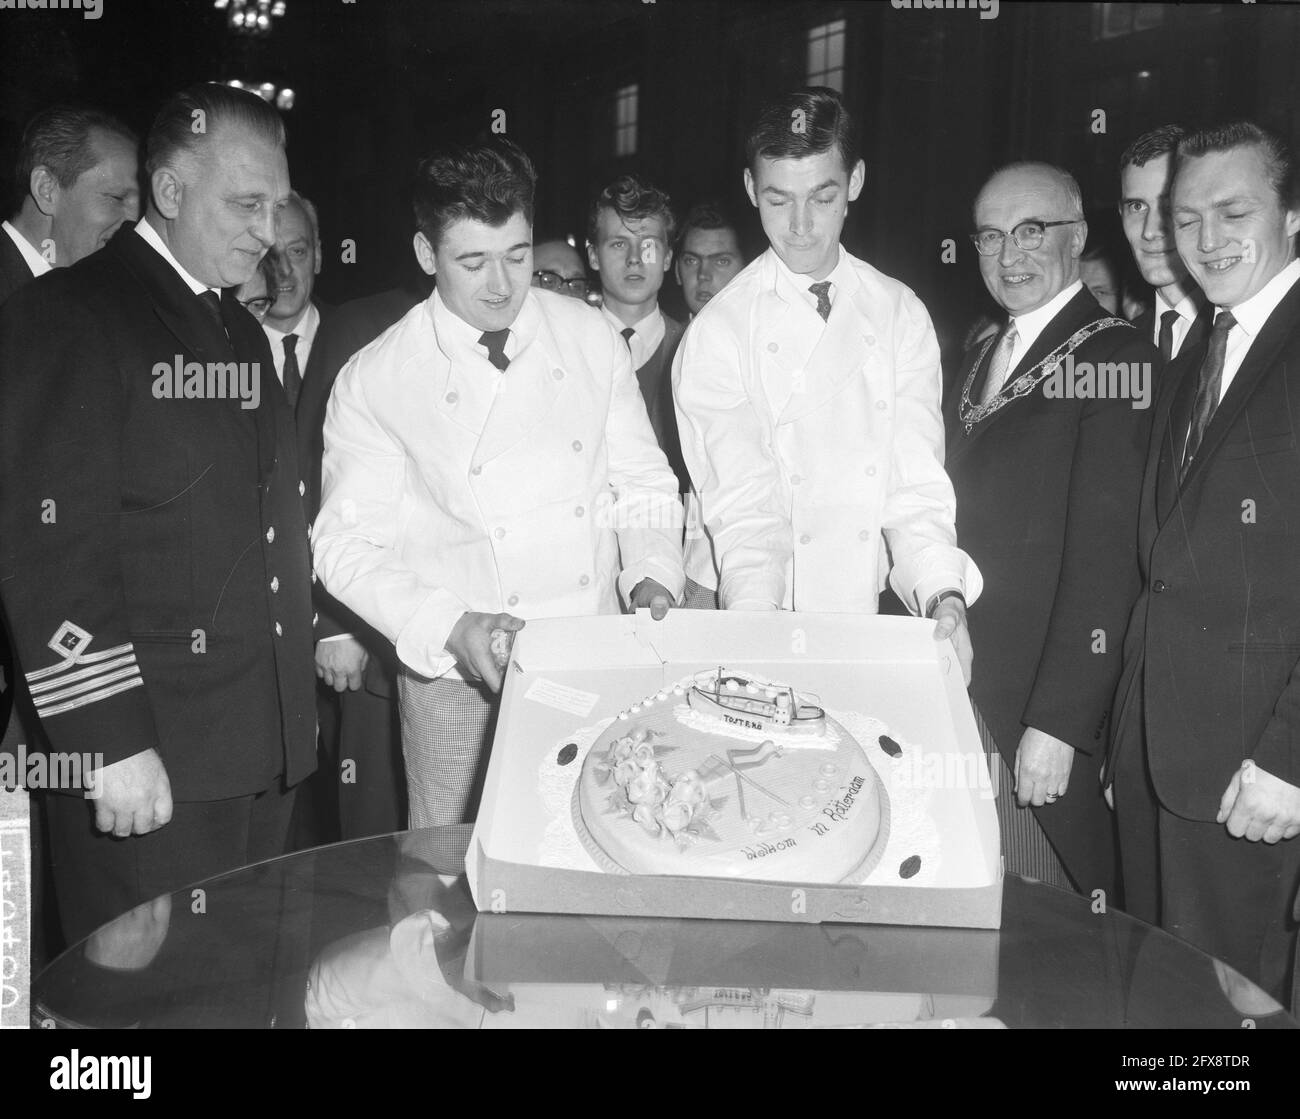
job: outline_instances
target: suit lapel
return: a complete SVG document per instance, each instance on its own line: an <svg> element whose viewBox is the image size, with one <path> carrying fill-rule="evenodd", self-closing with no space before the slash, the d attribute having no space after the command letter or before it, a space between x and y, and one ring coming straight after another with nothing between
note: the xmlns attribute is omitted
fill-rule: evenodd
<svg viewBox="0 0 1300 1119"><path fill-rule="evenodd" d="M135 232L133 227L124 226L114 237L110 245L124 265L144 287L160 320L192 358L201 362L220 362L232 360L233 354L230 344L200 303L199 296L192 292L170 264Z"/></svg>
<svg viewBox="0 0 1300 1119"><path fill-rule="evenodd" d="M1042 330L1008 377L999 395L1010 393L1018 380L1033 375L1039 363L1050 353L1069 339L1074 333L1087 324L1108 316L1085 287L1073 297ZM968 435L958 407L957 421L962 439L962 445L968 447L1009 415L1019 413L1027 397L1010 399L995 411L975 423ZM982 384L979 369L968 369L965 377L960 377L954 385L954 393L961 394L964 389L971 394L971 405L979 404L974 394ZM984 364L991 360L995 342L985 351ZM969 351L971 361L980 352L977 347Z"/></svg>
<svg viewBox="0 0 1300 1119"><path fill-rule="evenodd" d="M1279 352L1300 326L1300 281L1296 281L1268 318L1259 334L1252 342L1243 362L1214 412L1204 434L1200 447L1183 480L1184 487L1191 482L1214 454L1263 377L1273 368Z"/></svg>
<svg viewBox="0 0 1300 1119"><path fill-rule="evenodd" d="M1205 347L1202 343L1189 349L1185 343L1163 375L1153 418L1152 447L1156 455L1156 503L1158 523L1162 524L1176 502L1178 491L1178 471L1190 422L1191 412Z"/></svg>

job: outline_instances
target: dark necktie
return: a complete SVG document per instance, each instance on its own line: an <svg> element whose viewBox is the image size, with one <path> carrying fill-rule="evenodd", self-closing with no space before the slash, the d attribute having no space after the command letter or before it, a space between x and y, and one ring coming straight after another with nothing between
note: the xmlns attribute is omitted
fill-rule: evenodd
<svg viewBox="0 0 1300 1119"><path fill-rule="evenodd" d="M1236 322L1230 311L1220 311L1214 320L1205 356L1201 365L1189 432L1185 448L1180 476L1180 482L1185 475L1198 450L1218 402L1229 333Z"/></svg>
<svg viewBox="0 0 1300 1119"><path fill-rule="evenodd" d="M631 327L626 327L620 332L630 352L631 350L631 340L635 333L635 329Z"/></svg>
<svg viewBox="0 0 1300 1119"><path fill-rule="evenodd" d="M291 408L295 408L301 388L302 382L298 360L296 354L296 344L299 339L296 334L288 334L284 338L283 386Z"/></svg>
<svg viewBox="0 0 1300 1119"><path fill-rule="evenodd" d="M228 341L228 334L226 330L221 310L221 297L210 289L198 294L205 311Z"/></svg>
<svg viewBox="0 0 1300 1119"><path fill-rule="evenodd" d="M817 297L817 311L824 321L828 320L831 308L829 296L830 280L813 283L808 290Z"/></svg>
<svg viewBox="0 0 1300 1119"><path fill-rule="evenodd" d="M484 332L478 342L488 350L488 360L500 371L504 372L510 363L505 354L505 344L510 332L508 328L500 330Z"/></svg>
<svg viewBox="0 0 1300 1119"><path fill-rule="evenodd" d="M1179 318L1178 311L1170 310L1162 313L1158 342L1158 346L1163 364L1168 365L1173 355L1173 329Z"/></svg>

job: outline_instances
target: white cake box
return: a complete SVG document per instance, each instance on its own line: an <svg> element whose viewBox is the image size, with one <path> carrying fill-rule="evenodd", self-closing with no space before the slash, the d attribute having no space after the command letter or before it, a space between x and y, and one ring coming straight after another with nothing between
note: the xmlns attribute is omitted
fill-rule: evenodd
<svg viewBox="0 0 1300 1119"><path fill-rule="evenodd" d="M954 652L948 642L934 642L932 621L880 616L673 610L659 623L647 614L531 621L515 638L483 796L466 863L470 887L479 911L502 913L563 913L996 928L1000 925L1002 877L994 789ZM884 723L905 752L898 758L861 741L880 779L893 827L869 876L834 885L677 875L608 874L572 840L570 797L554 786L554 760L560 747L687 676L719 667L749 671L817 695L829 714L853 713ZM570 791L582 756L571 765Z"/></svg>

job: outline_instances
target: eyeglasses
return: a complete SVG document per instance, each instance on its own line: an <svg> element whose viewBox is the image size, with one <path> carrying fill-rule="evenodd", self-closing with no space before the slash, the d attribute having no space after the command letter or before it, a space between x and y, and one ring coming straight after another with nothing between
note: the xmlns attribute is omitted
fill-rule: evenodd
<svg viewBox="0 0 1300 1119"><path fill-rule="evenodd" d="M268 296L260 296L245 300L239 301L252 315L260 321L267 313L275 298Z"/></svg>
<svg viewBox="0 0 1300 1119"><path fill-rule="evenodd" d="M550 270L538 270L533 272L533 278L541 288L550 291L563 291L580 298L585 298L589 289L588 281L584 278L577 278L567 279Z"/></svg>
<svg viewBox="0 0 1300 1119"><path fill-rule="evenodd" d="M1069 219L1057 221L1046 221L1028 220L1017 225L1010 234L1016 247L1025 251L1037 250L1042 245L1046 230L1053 227L1075 224L1084 219ZM991 256L999 254L1002 250L1007 234L999 229L988 228L969 235L980 255Z"/></svg>

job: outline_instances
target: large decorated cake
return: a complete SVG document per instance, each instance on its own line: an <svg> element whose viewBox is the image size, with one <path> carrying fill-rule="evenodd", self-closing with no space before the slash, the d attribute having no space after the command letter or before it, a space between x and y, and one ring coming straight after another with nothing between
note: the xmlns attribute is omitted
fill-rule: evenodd
<svg viewBox="0 0 1300 1119"><path fill-rule="evenodd" d="M684 679L628 707L599 732L583 755L571 802L574 831L597 865L613 873L710 876L810 883L861 881L878 860L889 836L889 798L862 744L811 695L745 671L720 668ZM578 762L578 742L561 745L553 765L565 768ZM877 735L869 747L886 752L899 749L887 736Z"/></svg>

